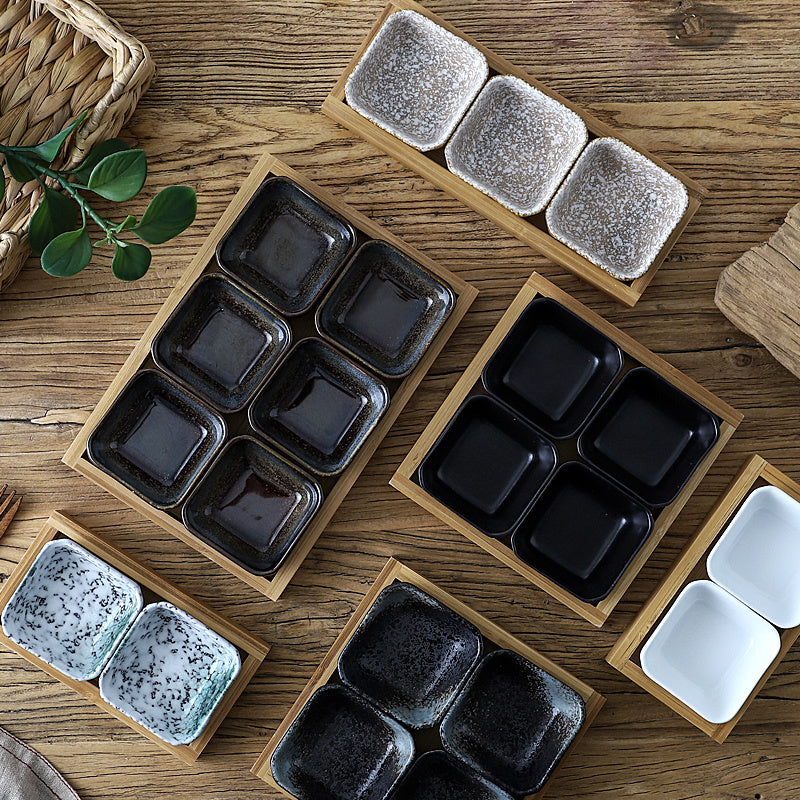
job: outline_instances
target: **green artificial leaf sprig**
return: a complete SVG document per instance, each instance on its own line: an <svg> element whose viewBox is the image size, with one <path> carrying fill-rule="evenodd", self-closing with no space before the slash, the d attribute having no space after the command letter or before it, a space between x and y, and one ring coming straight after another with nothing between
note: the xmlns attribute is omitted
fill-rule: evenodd
<svg viewBox="0 0 800 800"><path fill-rule="evenodd" d="M98 144L77 167L67 170L56 170L51 166L70 134L80 126L88 115L85 111L78 119L51 139L34 146L8 146L0 144L0 151L12 176L20 182L40 181L44 196L29 224L28 241L33 252L40 256L43 269L52 276L72 276L88 265L95 247L107 244L115 247L111 270L118 279L132 281L142 277L148 270L152 254L147 246L120 238L123 232L128 231L147 244L160 244L178 235L194 221L197 207L196 192L189 186L168 186L152 199L140 220L129 214L117 225L99 215L81 193L87 191L114 202L127 202L141 191L147 175L145 151L131 148L121 139L111 139ZM92 244L87 228L87 219L94 221L105 236ZM43 178L50 178L62 188L63 194L45 185ZM5 177L0 169L0 196L5 190Z"/></svg>

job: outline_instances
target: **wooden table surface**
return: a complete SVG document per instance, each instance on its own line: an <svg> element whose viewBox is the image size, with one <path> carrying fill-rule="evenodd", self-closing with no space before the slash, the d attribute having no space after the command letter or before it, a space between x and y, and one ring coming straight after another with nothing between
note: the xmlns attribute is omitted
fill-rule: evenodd
<svg viewBox="0 0 800 800"><path fill-rule="evenodd" d="M748 455L756 451L794 478L800 478L798 381L726 321L712 303L719 270L775 230L787 209L800 198L800 23L793 0L700 3L710 35L703 43L683 44L676 0L431 0L429 8L706 185L711 193L638 305L627 312L320 114L323 99L383 6L381 0L232 0L222 3L205 0L105 0L105 9L150 47L160 70L124 136L148 152L151 177L139 207L161 186L182 181L198 189L198 222L176 242L158 247L148 275L129 286L112 279L107 258L72 279L51 279L31 260L0 304L0 482L8 481L26 496L21 512L0 545L0 581L6 578L53 507L65 511L273 644L272 652L197 764L188 768L9 652L0 652L0 724L51 758L85 800L168 797L253 799L276 796L248 770L385 561L393 554L605 693L609 702L551 789L555 799L639 797L792 800L800 788L800 648L790 652L725 745L719 746L607 666L602 659ZM61 464L63 453L264 147L480 288L480 297L279 602L269 602ZM595 629L389 488L389 477L528 275L536 269L745 413L745 421L605 627Z"/></svg>

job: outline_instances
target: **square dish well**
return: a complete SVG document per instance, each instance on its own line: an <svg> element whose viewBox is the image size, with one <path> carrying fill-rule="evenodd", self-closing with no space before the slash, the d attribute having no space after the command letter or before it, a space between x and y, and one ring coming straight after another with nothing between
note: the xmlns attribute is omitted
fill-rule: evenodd
<svg viewBox="0 0 800 800"><path fill-rule="evenodd" d="M587 129L581 118L567 107L519 78L509 75L495 76L487 83L445 147L447 165L451 172L521 216L531 216L543 210L587 142Z"/></svg>
<svg viewBox="0 0 800 800"><path fill-rule="evenodd" d="M800 625L800 503L776 486L761 486L749 495L712 550L707 559L707 571L712 580L778 627L786 629Z"/></svg>
<svg viewBox="0 0 800 800"><path fill-rule="evenodd" d="M318 310L316 321L320 332L380 374L390 378L402 377L411 371L451 312L455 299L451 289L386 242L372 240L359 249Z"/></svg>
<svg viewBox="0 0 800 800"><path fill-rule="evenodd" d="M339 657L338 672L343 682L363 695L380 709L411 729L430 727L438 723L481 655L483 645L479 630L436 600L410 584L396 583L383 590Z"/></svg>
<svg viewBox="0 0 800 800"><path fill-rule="evenodd" d="M169 508L180 502L188 493L193 482L223 444L227 431L224 419L165 376L155 371L142 371L132 378L89 438L86 451L93 462L157 508Z"/></svg>
<svg viewBox="0 0 800 800"><path fill-rule="evenodd" d="M45 544L2 611L2 628L7 637L73 680L86 681L98 676L114 650L142 608L142 591L136 583L79 545L67 539L58 539Z"/></svg>
<svg viewBox="0 0 800 800"><path fill-rule="evenodd" d="M189 529L250 571L259 575L274 574L321 504L323 497L319 484L252 437L237 437L228 444L206 474L201 479L183 507L183 520Z"/></svg>
<svg viewBox="0 0 800 800"><path fill-rule="evenodd" d="M643 646L640 657L642 668L645 674L712 724L720 725L729 722L741 708L780 650L780 636L772 625L712 581L700 580L686 586Z"/></svg>
<svg viewBox="0 0 800 800"><path fill-rule="evenodd" d="M152 354L157 364L200 394L220 411L231 412L241 409L290 343L291 333L287 324L256 297L238 287L220 275L209 275L198 282L180 304L153 343Z"/></svg>
<svg viewBox="0 0 800 800"><path fill-rule="evenodd" d="M492 536L503 536L512 529L555 468L558 459L554 447L532 427L495 400L488 397L475 397L465 401L419 467L420 484L486 534Z"/></svg>
<svg viewBox="0 0 800 800"><path fill-rule="evenodd" d="M239 654L234 646L196 619L167 601L145 606L100 675L99 688L102 699L168 743L176 746L189 744L197 738L238 674L241 666Z"/></svg>
<svg viewBox="0 0 800 800"><path fill-rule="evenodd" d="M618 279L628 280L640 277L650 268L666 241L685 213L688 203L686 187L678 179L638 152L617 139L600 138L592 141L586 148L548 207L546 214L547 225L552 235Z"/></svg>
<svg viewBox="0 0 800 800"><path fill-rule="evenodd" d="M486 59L478 50L416 11L399 11L387 20L347 80L345 91L348 103L360 114L415 148L425 151L441 147L447 140L486 80L488 73Z"/></svg>

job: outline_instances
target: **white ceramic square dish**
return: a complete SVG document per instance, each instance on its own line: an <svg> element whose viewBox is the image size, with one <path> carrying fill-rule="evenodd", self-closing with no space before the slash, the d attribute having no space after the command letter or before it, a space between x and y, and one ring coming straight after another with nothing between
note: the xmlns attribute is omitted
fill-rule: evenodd
<svg viewBox="0 0 800 800"><path fill-rule="evenodd" d="M722 588L707 579L690 583L685 587L642 648L639 661L645 674L712 724L724 724L735 716L780 650L780 637L773 626Z"/></svg>
<svg viewBox="0 0 800 800"><path fill-rule="evenodd" d="M521 216L536 214L544 208L587 142L587 129L582 119L567 107L517 77L504 75L492 78L484 87L445 148L446 161L450 171Z"/></svg>
<svg viewBox="0 0 800 800"><path fill-rule="evenodd" d="M744 603L778 627L786 629L800 625L800 503L775 486L764 486L754 490L745 500L712 550L707 559L707 571L710 578Z"/></svg>
<svg viewBox="0 0 800 800"><path fill-rule="evenodd" d="M618 140L611 138L598 138L589 143L546 210L546 221L550 234L620 280L633 279L643 275L652 264L667 239L682 217L688 205L688 195L685 187L679 180L644 156Z"/></svg>
<svg viewBox="0 0 800 800"><path fill-rule="evenodd" d="M99 685L101 698L168 743L174 745L188 744L199 736L219 702L239 672L241 663L239 653L233 645L190 615L167 602L159 602L145 607L101 674Z"/></svg>
<svg viewBox="0 0 800 800"><path fill-rule="evenodd" d="M403 9L391 15L384 24L349 77L345 87L345 96L348 104L361 115L413 147L425 151L443 146L487 79L488 69L485 57L474 47L417 12Z"/></svg>
<svg viewBox="0 0 800 800"><path fill-rule="evenodd" d="M56 539L45 544L21 583L2 611L2 628L8 638L72 679L80 681L90 680L98 676L119 642L142 608L142 594L138 585L120 572L69 539Z"/></svg>

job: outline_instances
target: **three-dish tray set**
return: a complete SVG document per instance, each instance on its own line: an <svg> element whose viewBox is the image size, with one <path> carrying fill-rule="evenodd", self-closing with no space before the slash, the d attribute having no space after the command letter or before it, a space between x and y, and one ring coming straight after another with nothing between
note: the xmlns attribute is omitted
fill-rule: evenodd
<svg viewBox="0 0 800 800"><path fill-rule="evenodd" d="M264 157L239 192L64 457L66 463L273 600L282 592L478 293L474 288L270 156ZM391 480L396 488L595 625L602 626L738 425L742 415L535 273L526 283ZM295 800L441 798L496 800L540 794L605 702L598 693L394 559L379 577L253 768L256 775ZM322 108L516 235L627 305L634 304L704 196L698 186L409 0L390 4ZM270 648L61 514L54 514L0 594L2 642L186 761L195 760ZM756 456L733 485L668 577L609 655L609 662L721 742L800 631L798 578L800 488Z"/></svg>

